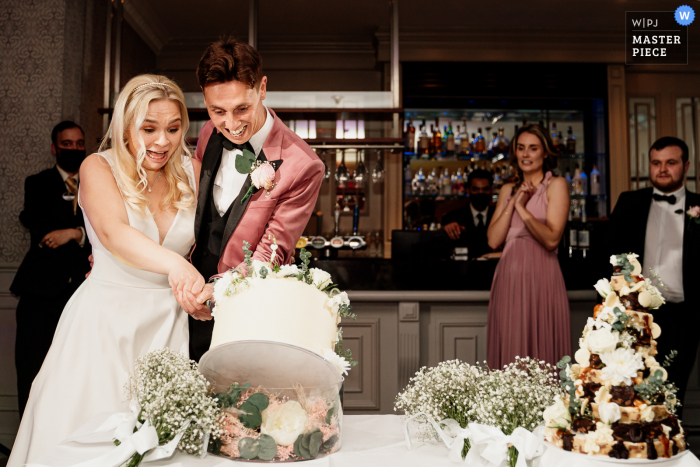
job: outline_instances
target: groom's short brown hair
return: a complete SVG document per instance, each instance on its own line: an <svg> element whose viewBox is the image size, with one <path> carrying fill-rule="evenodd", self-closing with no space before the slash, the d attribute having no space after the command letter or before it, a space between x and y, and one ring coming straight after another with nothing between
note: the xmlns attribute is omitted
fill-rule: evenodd
<svg viewBox="0 0 700 467"><path fill-rule="evenodd" d="M234 38L223 38L212 44L207 48L199 62L196 73L199 84L202 89L207 86L219 83L226 83L232 81L239 81L252 88L259 84L263 75L262 70L262 59L258 51L246 43Z"/></svg>

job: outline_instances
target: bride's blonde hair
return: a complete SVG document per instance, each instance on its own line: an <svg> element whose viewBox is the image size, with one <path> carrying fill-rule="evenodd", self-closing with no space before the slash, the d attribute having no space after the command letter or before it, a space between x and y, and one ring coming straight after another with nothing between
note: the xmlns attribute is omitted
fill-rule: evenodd
<svg viewBox="0 0 700 467"><path fill-rule="evenodd" d="M190 210L196 207L196 199L183 166L183 156L192 157L186 145L185 136L189 128L189 121L182 91L173 81L164 76L145 74L132 78L124 87L118 97L110 126L99 147L100 152L112 146L112 171L125 202L138 213L145 217L148 201L143 191L148 187L146 172L142 165L146 155L146 147L139 131L145 120L150 102L159 99L171 99L179 105L181 116L181 136L180 143L163 168L163 178L166 185L166 192L160 203L160 208L166 210L173 206L179 210ZM135 157L128 149L129 127L133 125L140 147Z"/></svg>

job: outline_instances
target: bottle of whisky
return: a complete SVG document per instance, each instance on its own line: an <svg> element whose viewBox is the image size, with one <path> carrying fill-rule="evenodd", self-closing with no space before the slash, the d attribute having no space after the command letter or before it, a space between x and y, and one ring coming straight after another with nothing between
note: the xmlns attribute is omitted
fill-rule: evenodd
<svg viewBox="0 0 700 467"><path fill-rule="evenodd" d="M434 150L433 153L438 153L442 151L442 135L439 129L439 124L436 119L436 124L435 129L433 133L433 146Z"/></svg>
<svg viewBox="0 0 700 467"><path fill-rule="evenodd" d="M590 173L590 195L601 195L600 182L600 174L595 163Z"/></svg>
<svg viewBox="0 0 700 467"><path fill-rule="evenodd" d="M416 132L415 128L413 124L412 118L409 118L409 121L405 135L405 151L411 153L415 152L415 140Z"/></svg>
<svg viewBox="0 0 700 467"><path fill-rule="evenodd" d="M423 125L421 129L421 132L419 138L419 152L422 154L428 154L429 152L429 147L430 139L426 131L425 125Z"/></svg>
<svg viewBox="0 0 700 467"><path fill-rule="evenodd" d="M433 124L430 125L429 144L429 149L428 154L432 154L436 153L434 142L434 128Z"/></svg>
<svg viewBox="0 0 700 467"><path fill-rule="evenodd" d="M456 154L455 153L455 136L452 129L451 122L447 128L446 145L446 153L450 155Z"/></svg>
<svg viewBox="0 0 700 467"><path fill-rule="evenodd" d="M476 153L476 134L472 132L469 144L470 150L469 152L474 153Z"/></svg>
<svg viewBox="0 0 700 467"><path fill-rule="evenodd" d="M441 177L441 184L440 182L441 187L440 191L442 195L450 195L452 192L452 183L448 168L445 168Z"/></svg>
<svg viewBox="0 0 700 467"><path fill-rule="evenodd" d="M486 152L486 143L484 138L482 134L482 129L478 128L477 134L474 143L474 152L479 153L481 154Z"/></svg>
<svg viewBox="0 0 700 467"><path fill-rule="evenodd" d="M496 151L496 140L498 135L497 132L492 132L492 138L488 145L487 150L490 153L495 153Z"/></svg>
<svg viewBox="0 0 700 467"><path fill-rule="evenodd" d="M572 128L570 125L568 128L566 142L566 153L568 154L572 154L572 155L576 153L576 142L575 137L573 134Z"/></svg>
<svg viewBox="0 0 700 467"><path fill-rule="evenodd" d="M556 124L555 122L552 122L551 136L553 144L553 149L558 152L561 143L559 135L557 131Z"/></svg>
<svg viewBox="0 0 700 467"><path fill-rule="evenodd" d="M467 132L467 128L466 119L463 119L463 123L462 128L460 135L460 144L459 149L461 153L466 154L470 152L470 140L469 135Z"/></svg>
<svg viewBox="0 0 700 467"><path fill-rule="evenodd" d="M446 154L447 152L447 134L448 128L446 124L443 128L442 138L441 153Z"/></svg>

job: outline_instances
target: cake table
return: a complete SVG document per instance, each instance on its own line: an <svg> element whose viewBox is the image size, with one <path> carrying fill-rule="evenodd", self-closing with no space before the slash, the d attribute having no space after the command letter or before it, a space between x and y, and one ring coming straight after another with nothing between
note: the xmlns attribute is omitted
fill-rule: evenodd
<svg viewBox="0 0 700 467"><path fill-rule="evenodd" d="M341 450L327 457L303 462L304 466L361 467L382 467L396 465L404 467L443 466L447 467L455 465L447 459L448 451L442 444L427 444L414 442L414 448L410 452L406 447L402 429L404 417L395 415L345 415L343 422L343 444ZM65 443L55 448L37 463L47 467L67 467L89 459L95 458L113 448L108 441L101 444L91 444ZM582 455L577 455L557 449L547 449L544 455L527 463L531 467L548 467L562 465L569 467L611 467L621 465ZM237 465L250 467L250 462L238 462L210 455L203 458L197 458L178 451L170 459L142 464L143 467L173 466L178 467L227 467ZM661 465L671 467L700 467L700 461L689 451L687 454L676 458L669 459L663 464L651 463L655 461L627 462L628 466L642 466ZM78 430L76 434L92 432L111 414L104 413L95 417Z"/></svg>

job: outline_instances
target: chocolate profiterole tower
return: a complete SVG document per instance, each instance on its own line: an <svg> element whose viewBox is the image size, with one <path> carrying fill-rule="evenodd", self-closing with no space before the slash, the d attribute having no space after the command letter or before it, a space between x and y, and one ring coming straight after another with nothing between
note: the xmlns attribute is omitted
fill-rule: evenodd
<svg viewBox="0 0 700 467"><path fill-rule="evenodd" d="M579 341L580 347L574 357L575 363L567 355L558 365L566 396L558 400L544 412L547 440L554 446L571 452L622 459L650 459L669 458L687 449L684 433L679 420L674 414L678 402L675 396L676 388L668 379L667 367L674 356L657 356L657 341L662 331L648 310L655 310L665 303L661 294L649 278L644 278L637 255L631 253L612 256L613 274L610 281L602 279L594 286L603 299L601 303L596 305ZM662 283L652 271L652 277Z"/></svg>

